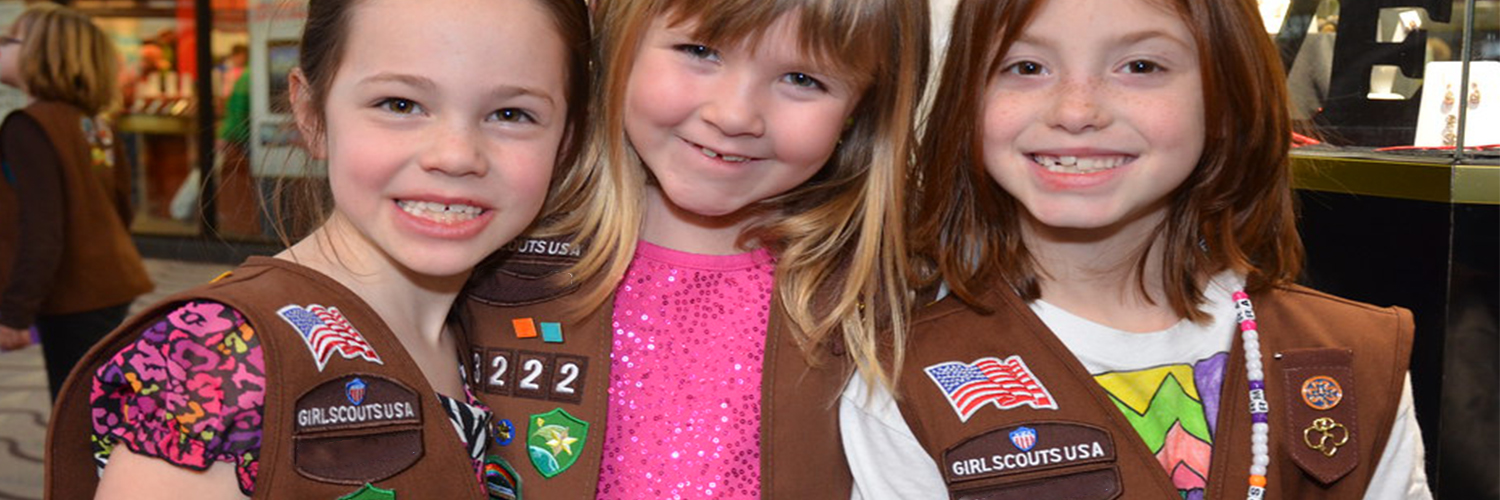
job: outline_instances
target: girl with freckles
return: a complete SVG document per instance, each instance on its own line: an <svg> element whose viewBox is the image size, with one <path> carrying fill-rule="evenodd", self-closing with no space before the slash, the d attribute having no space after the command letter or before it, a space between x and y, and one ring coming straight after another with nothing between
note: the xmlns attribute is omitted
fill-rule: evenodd
<svg viewBox="0 0 1500 500"><path fill-rule="evenodd" d="M1281 62L1251 0L963 0L957 8L947 57L918 158L919 193L912 200L913 239L920 279L946 296L914 313L910 343L898 370L903 384L894 395L854 378L841 411L859 498L1272 498L1429 498L1407 371L1414 327L1408 310L1351 302L1293 284L1302 262L1288 169L1290 130ZM891 461L910 465L906 474L889 474Z"/></svg>

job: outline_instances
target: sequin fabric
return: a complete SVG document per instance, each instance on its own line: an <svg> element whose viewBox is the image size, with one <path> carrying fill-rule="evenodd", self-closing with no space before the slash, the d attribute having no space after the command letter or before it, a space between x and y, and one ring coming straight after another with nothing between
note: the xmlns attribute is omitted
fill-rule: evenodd
<svg viewBox="0 0 1500 500"><path fill-rule="evenodd" d="M762 371L775 265L766 250L730 256L709 256L679 252L642 242L615 298L609 403L598 499L759 498L760 456L759 427Z"/></svg>

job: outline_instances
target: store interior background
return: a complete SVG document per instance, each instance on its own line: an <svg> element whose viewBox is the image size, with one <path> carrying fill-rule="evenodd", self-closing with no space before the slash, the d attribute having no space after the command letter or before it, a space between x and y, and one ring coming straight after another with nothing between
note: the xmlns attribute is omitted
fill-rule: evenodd
<svg viewBox="0 0 1500 500"><path fill-rule="evenodd" d="M1433 61L1500 61L1500 0L1261 0L1269 32L1283 49L1301 130L1329 142L1297 152L1297 169L1304 214L1301 228L1309 246L1308 284L1333 293L1382 305L1403 305L1417 313L1417 345L1412 368L1434 490L1441 498L1500 499L1500 374L1495 367L1500 358L1500 272L1500 150L1376 151L1378 147L1410 144L1421 119L1422 70ZM234 263L249 255L272 253L280 246L271 221L278 219L271 186L316 181L322 169L302 155L283 105L286 74L296 62L296 42L305 14L305 0L76 0L60 2L90 13L113 38L124 60L121 82L130 98L115 122L137 169L134 193L139 209L131 232L147 257ZM224 116L247 116L249 136L243 147L228 146L216 133ZM935 47L940 55L955 0L934 0ZM240 73L248 85L249 109L230 110L230 91ZM22 93L0 85L0 114L25 105ZM0 25L6 26L26 6L24 0L0 0ZM247 49L243 66L231 55L237 45Z"/></svg>

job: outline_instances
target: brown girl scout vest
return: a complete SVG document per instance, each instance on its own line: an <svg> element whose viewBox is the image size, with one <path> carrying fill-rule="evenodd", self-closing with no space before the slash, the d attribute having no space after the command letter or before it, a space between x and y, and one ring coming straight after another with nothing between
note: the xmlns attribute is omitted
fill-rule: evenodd
<svg viewBox="0 0 1500 500"><path fill-rule="evenodd" d="M316 271L279 259L251 257L231 275L164 300L128 322L94 348L68 379L54 410L46 449L46 498L65 499L92 498L99 481L91 457L90 391L94 372L118 351L136 340L139 331L186 300L203 299L221 302L245 315L259 337L264 353L266 384L262 442L254 498L342 499L485 498L468 455L424 375L378 315L351 291Z"/></svg>
<svg viewBox="0 0 1500 500"><path fill-rule="evenodd" d="M569 320L576 290L556 287L552 280L577 258L577 249L565 243L522 239L508 246L496 269L486 272L472 289L465 312L468 338L472 341L475 384L500 423L498 443L490 449L518 472L523 497L543 500L595 498L605 433L612 336L612 308L602 307L577 320ZM815 367L808 364L778 304L773 304L764 359L761 411L761 497L769 499L848 499L852 481L839 436L836 403L851 370L842 351L831 347L818 349L821 358ZM570 452L543 458L528 450L528 442L561 433L550 425L562 426L575 441Z"/></svg>
<svg viewBox="0 0 1500 500"><path fill-rule="evenodd" d="M33 118L40 124L58 155L62 166L64 225L62 256L52 290L40 306L39 312L46 314L66 314L125 304L153 288L138 252L131 239L119 208L122 197L128 198L130 177L127 165L122 162L107 164L95 160L82 123L85 117L82 111L71 105L54 101L38 101L19 111ZM117 158L124 158L119 143L113 143L111 153ZM0 220L0 224L14 223Z"/></svg>
<svg viewBox="0 0 1500 500"><path fill-rule="evenodd" d="M906 356L900 410L911 429L939 467L953 499L1018 499L1065 498L1076 500L1180 498L1161 465L1101 386L1009 287L996 287L980 297L981 305L994 313L982 314L952 298L930 306L913 325L913 343ZM1413 325L1409 311L1358 304L1295 285L1251 295L1264 355L1265 397L1269 403L1270 457L1265 498L1274 500L1361 499L1393 425L1411 348ZM1251 458L1249 399L1242 344L1237 334L1225 372L1206 492L1208 499L1246 499ZM937 381L941 373L953 388L965 371L989 378L947 395ZM1342 397L1329 398L1330 380Z"/></svg>

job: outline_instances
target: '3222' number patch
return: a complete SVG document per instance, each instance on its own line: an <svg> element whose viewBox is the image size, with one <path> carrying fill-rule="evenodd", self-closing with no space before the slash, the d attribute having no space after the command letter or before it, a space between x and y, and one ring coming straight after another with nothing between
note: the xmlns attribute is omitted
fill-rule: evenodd
<svg viewBox="0 0 1500 500"><path fill-rule="evenodd" d="M497 348L476 349L472 352L473 372L477 377L476 384L484 393L577 404L582 401L589 360L582 356Z"/></svg>

